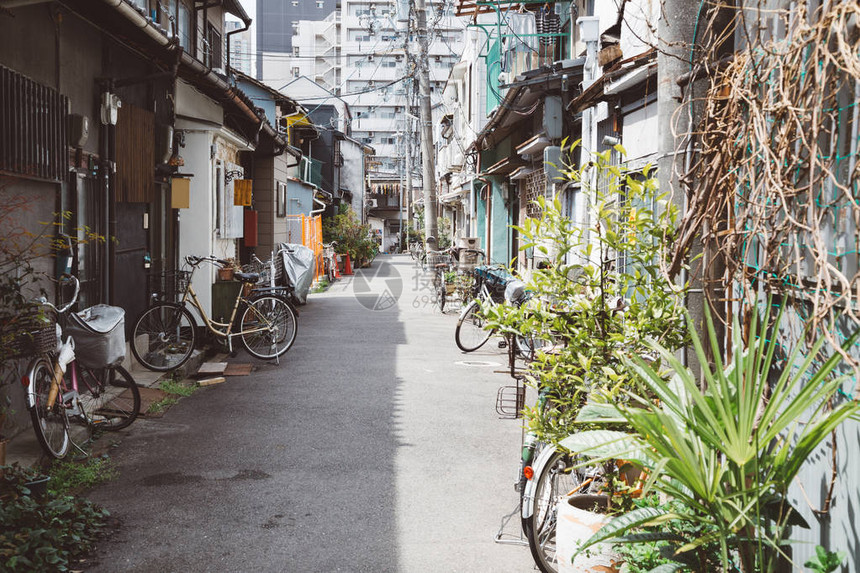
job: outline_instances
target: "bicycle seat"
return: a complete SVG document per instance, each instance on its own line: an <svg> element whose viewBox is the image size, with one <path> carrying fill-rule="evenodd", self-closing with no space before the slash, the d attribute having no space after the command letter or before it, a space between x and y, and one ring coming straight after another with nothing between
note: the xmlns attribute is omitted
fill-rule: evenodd
<svg viewBox="0 0 860 573"><path fill-rule="evenodd" d="M235 279L245 283L255 283L259 280L261 275L258 273L247 273L237 272L233 275Z"/></svg>

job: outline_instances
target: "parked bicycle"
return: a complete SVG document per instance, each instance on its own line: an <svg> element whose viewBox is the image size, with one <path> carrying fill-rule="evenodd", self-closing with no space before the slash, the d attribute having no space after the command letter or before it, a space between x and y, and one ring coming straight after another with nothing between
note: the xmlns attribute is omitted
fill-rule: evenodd
<svg viewBox="0 0 860 573"><path fill-rule="evenodd" d="M186 256L186 264L190 269L159 275L161 289L173 292L179 302L173 302L161 293L155 293L155 302L134 322L132 351L135 357L145 368L156 371L167 371L180 367L191 357L197 342L197 323L188 306L195 308L209 332L226 343L228 350L232 353L234 339L238 337L249 354L260 359L277 359L289 350L295 340L297 332L297 313L289 300L278 291L278 287L254 288L261 276L257 273L235 273L233 278L243 283L237 293L229 320L225 322L215 321L206 314L191 284L194 272L203 262L223 267L229 263L213 256L202 257Z"/></svg>
<svg viewBox="0 0 860 573"><path fill-rule="evenodd" d="M66 275L64 279L73 285L74 293L70 302L59 308L44 299L39 300L55 316L59 325L60 342L54 351L37 356L28 366L26 378L27 402L37 439L46 453L55 458L65 458L71 444L70 425L72 421L85 425L91 430L118 430L129 426L139 414L141 402L139 388L130 374L119 364L125 356L124 313L121 308L104 305L98 305L75 314L67 314L76 302L79 291L79 281L74 277Z"/></svg>
<svg viewBox="0 0 860 573"><path fill-rule="evenodd" d="M424 257L424 247L423 242L419 241L414 241L409 243L408 250L410 254L411 259L420 263Z"/></svg>
<svg viewBox="0 0 860 573"><path fill-rule="evenodd" d="M485 344L496 331L485 327L484 309L500 303L504 300L505 287L514 277L503 268L484 265L474 267L472 272L474 279L472 290L472 300L462 311L459 317L455 331L455 341L458 347L464 352L472 352L477 350Z"/></svg>
<svg viewBox="0 0 860 573"><path fill-rule="evenodd" d="M442 251L428 251L426 258L426 267L433 272L433 280L434 300L439 307L441 312L444 312L447 298L447 274L453 271L453 260L450 250Z"/></svg>

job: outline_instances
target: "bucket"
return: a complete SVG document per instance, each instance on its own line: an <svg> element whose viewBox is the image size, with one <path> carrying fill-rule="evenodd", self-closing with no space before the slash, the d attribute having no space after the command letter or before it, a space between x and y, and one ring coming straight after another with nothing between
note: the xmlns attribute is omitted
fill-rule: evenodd
<svg viewBox="0 0 860 573"><path fill-rule="evenodd" d="M612 545L608 543L599 543L592 546L572 559L581 544L592 537L597 531L610 521L613 517L591 510L596 507L600 509L606 508L607 496L583 495L570 496L559 501L557 512L556 546L557 550L558 573L618 573L620 567L623 562L620 556L612 550Z"/></svg>

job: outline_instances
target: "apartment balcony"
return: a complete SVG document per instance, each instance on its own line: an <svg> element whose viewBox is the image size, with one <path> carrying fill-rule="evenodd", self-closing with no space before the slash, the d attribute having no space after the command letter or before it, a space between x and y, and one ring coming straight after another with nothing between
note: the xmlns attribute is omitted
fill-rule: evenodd
<svg viewBox="0 0 860 573"><path fill-rule="evenodd" d="M310 185L320 188L322 183L322 176L321 171L323 162L306 157L302 157L299 163L294 169L294 177Z"/></svg>
<svg viewBox="0 0 860 573"><path fill-rule="evenodd" d="M461 172L465 164L465 157L459 143L455 140L453 140L439 148L437 156L437 171L441 174L452 172Z"/></svg>

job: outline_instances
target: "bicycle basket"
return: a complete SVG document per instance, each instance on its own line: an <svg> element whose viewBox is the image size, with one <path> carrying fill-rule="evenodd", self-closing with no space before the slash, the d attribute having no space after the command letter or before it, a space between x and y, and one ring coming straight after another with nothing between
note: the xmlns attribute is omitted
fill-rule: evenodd
<svg viewBox="0 0 860 573"><path fill-rule="evenodd" d="M148 285L148 293L154 298L161 300L174 301L178 301L187 288L191 275L190 271L176 270L178 271L167 271L159 273L151 273L147 275Z"/></svg>
<svg viewBox="0 0 860 573"><path fill-rule="evenodd" d="M83 365L92 368L103 368L115 366L121 363L125 356L126 349L125 340L125 312L122 308L106 305L96 305L78 313L69 314L69 322L63 334L70 335L74 338L76 359Z"/></svg>
<svg viewBox="0 0 860 573"><path fill-rule="evenodd" d="M450 254L442 252L436 251L428 251L426 259L427 268L432 269L438 264L450 264L452 259Z"/></svg>
<svg viewBox="0 0 860 573"><path fill-rule="evenodd" d="M5 345L7 358L12 359L32 356L56 350L58 343L56 325L56 317L52 311L42 314L34 312L21 316L18 332L13 335L9 343Z"/></svg>
<svg viewBox="0 0 860 573"><path fill-rule="evenodd" d="M497 393L496 404L496 411L500 418L507 419L515 419L520 417L524 408L526 388L522 383L521 379L517 377L517 384L514 386L508 385L500 387Z"/></svg>

